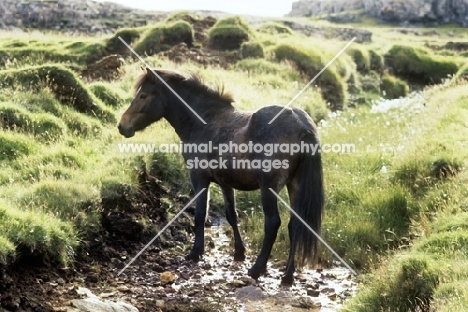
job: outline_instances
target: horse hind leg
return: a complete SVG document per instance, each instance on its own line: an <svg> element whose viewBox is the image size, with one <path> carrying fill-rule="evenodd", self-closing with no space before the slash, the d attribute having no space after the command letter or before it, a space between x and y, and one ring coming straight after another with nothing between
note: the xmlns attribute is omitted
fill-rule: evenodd
<svg viewBox="0 0 468 312"><path fill-rule="evenodd" d="M235 249L234 254L234 261L245 261L245 252L246 248L242 240L238 226L238 220L236 211L235 206L235 201L234 192L233 188L227 187L221 187L225 204L225 210L226 218L233 230L234 236L234 245Z"/></svg>
<svg viewBox="0 0 468 312"><path fill-rule="evenodd" d="M281 279L281 285L289 286L293 284L294 280L295 267L296 239L293 233L293 227L296 226L295 221L296 219L292 213L288 224L288 228L290 244L289 253L285 272ZM293 183L289 183L287 186L290 202L291 208L295 208L296 197L297 191L297 186Z"/></svg>

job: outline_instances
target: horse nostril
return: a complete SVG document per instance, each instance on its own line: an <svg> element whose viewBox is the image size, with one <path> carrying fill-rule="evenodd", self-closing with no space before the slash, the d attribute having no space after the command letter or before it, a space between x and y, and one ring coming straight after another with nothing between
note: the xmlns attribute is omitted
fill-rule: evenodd
<svg viewBox="0 0 468 312"><path fill-rule="evenodd" d="M122 125L119 123L117 126L118 130L121 130L122 129Z"/></svg>

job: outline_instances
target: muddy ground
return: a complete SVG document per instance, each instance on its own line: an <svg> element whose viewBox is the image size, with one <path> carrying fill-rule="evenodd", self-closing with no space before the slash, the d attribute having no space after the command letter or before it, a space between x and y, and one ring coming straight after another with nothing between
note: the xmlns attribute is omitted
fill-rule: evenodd
<svg viewBox="0 0 468 312"><path fill-rule="evenodd" d="M160 198L171 196L174 204L182 207L189 202L189 197L173 193L162 185L161 181L140 172L140 190L137 195L131 195L123 185L120 198L102 199L102 231L89 238L87 247L77 257L72 267L64 268L32 256L26 257L12 266L0 268L0 311L80 311L76 301L82 297L83 289L87 289L102 301L125 302L142 311L336 311L342 303L355 293L357 286L348 270L338 268L319 270L306 270L297 274L293 287L282 287L279 283L285 262L270 260L268 274L256 281L248 277L246 273L254 260L254 252L242 263L233 261L231 232L218 215L211 215L211 222L206 229L206 254L199 263L186 261L184 257L190 248L194 206L189 207L186 212L125 271L120 276L116 275L144 246L155 234L146 232L138 221L143 214L161 228L169 221L167 210L171 206Z"/></svg>

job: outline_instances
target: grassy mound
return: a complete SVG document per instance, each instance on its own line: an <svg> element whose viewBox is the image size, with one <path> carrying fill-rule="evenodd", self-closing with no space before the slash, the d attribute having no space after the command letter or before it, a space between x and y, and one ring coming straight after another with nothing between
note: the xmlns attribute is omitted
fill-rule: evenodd
<svg viewBox="0 0 468 312"><path fill-rule="evenodd" d="M0 160L12 160L24 155L28 155L37 150L36 143L22 135L6 132L0 132Z"/></svg>
<svg viewBox="0 0 468 312"><path fill-rule="evenodd" d="M38 91L44 88L48 88L61 103L71 107L82 113L97 117L102 120L108 122L115 122L115 117L112 112L101 104L86 88L76 74L60 65L44 65L11 70L0 71L0 79L2 87L10 87L15 88L19 86L27 90L34 90Z"/></svg>
<svg viewBox="0 0 468 312"><path fill-rule="evenodd" d="M368 51L363 48L359 47L354 47L347 50L347 54L351 56L356 65L356 69L360 72L364 73L369 71L371 67L370 56Z"/></svg>
<svg viewBox="0 0 468 312"><path fill-rule="evenodd" d="M119 38L120 36L128 45L132 44L140 38L141 29L131 28L124 28L118 30L113 36L106 41L105 46L105 50L110 54L118 54L129 55L131 52L122 42Z"/></svg>
<svg viewBox="0 0 468 312"><path fill-rule="evenodd" d="M384 74L381 80L381 92L384 98L390 99L394 99L407 96L409 92L408 84L404 81L388 74Z"/></svg>
<svg viewBox="0 0 468 312"><path fill-rule="evenodd" d="M157 26L146 30L142 35L139 41L136 42L134 49L138 54L145 55L151 55L168 50L175 45L182 42L186 43L189 47L192 46L194 40L193 35L193 29L191 25L184 21L179 21L171 25Z"/></svg>
<svg viewBox="0 0 468 312"><path fill-rule="evenodd" d="M252 32L250 28L246 22L237 16L235 16L222 19L218 20L214 26L210 29L209 34L209 45L213 48L221 50L235 50L240 48L242 44L250 39Z"/></svg>
<svg viewBox="0 0 468 312"><path fill-rule="evenodd" d="M370 70L377 71L375 72L381 73L384 69L385 67L384 60L383 56L382 56L373 50L369 50Z"/></svg>
<svg viewBox="0 0 468 312"><path fill-rule="evenodd" d="M102 101L105 104L109 106L116 107L122 105L124 101L122 94L118 92L109 84L101 82L95 82L89 86L90 89L96 97Z"/></svg>
<svg viewBox="0 0 468 312"><path fill-rule="evenodd" d="M78 244L75 233L71 225L54 217L49 214L18 209L0 201L0 224L2 224L2 231L0 235L0 262L5 263L17 253L36 256L63 264L69 263L73 257L73 250Z"/></svg>
<svg viewBox="0 0 468 312"><path fill-rule="evenodd" d="M374 283L374 289L362 289L357 300L353 300L353 304L347 306L343 311L429 311L431 301L434 295L438 282L438 278L435 270L431 267L426 259L422 257L413 256L404 258L392 268L392 274L389 276L387 271L378 277L377 274ZM381 296L374 296L373 293L377 293Z"/></svg>
<svg viewBox="0 0 468 312"><path fill-rule="evenodd" d="M241 46L241 52L242 58L263 58L264 56L264 52L263 48L261 44L257 42L243 42Z"/></svg>
<svg viewBox="0 0 468 312"><path fill-rule="evenodd" d="M294 33L292 29L288 27L278 23L272 22L269 22L265 23L257 29L258 32L267 34L272 35L291 35Z"/></svg>
<svg viewBox="0 0 468 312"><path fill-rule="evenodd" d="M467 80L468 78L468 63L467 63L460 68L454 76L451 81L451 84L465 80Z"/></svg>
<svg viewBox="0 0 468 312"><path fill-rule="evenodd" d="M63 122L56 117L49 114L42 113L38 114L33 114L18 106L2 103L0 105L0 128L16 131L19 131L31 134L38 138L44 142L51 142L60 138L65 132L65 128Z"/></svg>
<svg viewBox="0 0 468 312"><path fill-rule="evenodd" d="M281 44L274 49L276 59L280 61L288 60L294 63L300 71L307 75L310 80L324 68L323 59L319 53L315 53L315 51L306 51L288 44ZM344 108L346 100L346 85L338 73L333 68L329 67L316 79L315 83L320 87L322 96L328 104L332 110L338 110Z"/></svg>
<svg viewBox="0 0 468 312"><path fill-rule="evenodd" d="M426 51L420 49L407 46L395 45L385 54L385 62L387 67L390 67L395 75L406 80L415 85L423 85L436 84L441 83L445 79L459 71L457 65L452 61L429 55Z"/></svg>

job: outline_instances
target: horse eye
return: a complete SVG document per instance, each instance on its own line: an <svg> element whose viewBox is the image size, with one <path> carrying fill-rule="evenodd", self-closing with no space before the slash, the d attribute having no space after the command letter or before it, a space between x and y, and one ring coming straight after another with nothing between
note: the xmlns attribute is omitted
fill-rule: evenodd
<svg viewBox="0 0 468 312"><path fill-rule="evenodd" d="M146 99L147 95L145 94L141 94L140 97L140 99Z"/></svg>

